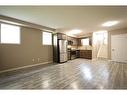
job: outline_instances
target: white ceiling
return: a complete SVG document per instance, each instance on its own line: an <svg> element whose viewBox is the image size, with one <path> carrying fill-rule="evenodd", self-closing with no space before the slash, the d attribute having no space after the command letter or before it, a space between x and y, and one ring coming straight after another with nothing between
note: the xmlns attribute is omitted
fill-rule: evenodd
<svg viewBox="0 0 127 95"><path fill-rule="evenodd" d="M95 7L89 6L51 6L0 6L0 14L7 16L8 16L22 20L27 21L45 26L47 26L53 28L58 29L59 32L64 32L68 31L72 29L81 29L83 32L76 36L79 36L96 31L105 30L110 30L115 29L122 28L127 26L127 7L122 7L118 6L116 7L110 6L105 7L99 6L100 7L94 6ZM117 25L113 26L109 28L104 27L103 28L101 24L107 21L111 21L109 20L117 20L121 22Z"/></svg>

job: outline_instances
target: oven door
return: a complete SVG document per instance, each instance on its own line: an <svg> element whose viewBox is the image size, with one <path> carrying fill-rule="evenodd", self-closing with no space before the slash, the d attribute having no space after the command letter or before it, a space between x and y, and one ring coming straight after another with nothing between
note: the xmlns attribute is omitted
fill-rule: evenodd
<svg viewBox="0 0 127 95"><path fill-rule="evenodd" d="M76 57L76 50L72 50L71 53L71 59L75 59Z"/></svg>

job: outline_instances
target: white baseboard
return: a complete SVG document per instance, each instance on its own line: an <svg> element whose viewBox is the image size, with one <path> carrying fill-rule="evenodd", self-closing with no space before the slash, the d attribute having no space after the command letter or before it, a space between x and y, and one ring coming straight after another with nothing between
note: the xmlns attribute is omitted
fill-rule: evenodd
<svg viewBox="0 0 127 95"><path fill-rule="evenodd" d="M123 63L127 63L127 61L122 61L114 60L110 60L108 61L114 62Z"/></svg>
<svg viewBox="0 0 127 95"><path fill-rule="evenodd" d="M9 69L1 71L0 72L1 73L7 72L11 71L18 70L31 67L41 65L51 63L54 61L49 61L47 62L46 62L35 64L25 66L14 68Z"/></svg>

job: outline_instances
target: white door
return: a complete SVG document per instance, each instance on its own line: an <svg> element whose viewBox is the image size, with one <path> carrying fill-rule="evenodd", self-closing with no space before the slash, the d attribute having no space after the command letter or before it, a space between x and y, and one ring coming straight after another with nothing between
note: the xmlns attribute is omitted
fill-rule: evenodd
<svg viewBox="0 0 127 95"><path fill-rule="evenodd" d="M127 62L127 34L123 34L119 35L112 35L111 38L111 57L113 61L123 62Z"/></svg>

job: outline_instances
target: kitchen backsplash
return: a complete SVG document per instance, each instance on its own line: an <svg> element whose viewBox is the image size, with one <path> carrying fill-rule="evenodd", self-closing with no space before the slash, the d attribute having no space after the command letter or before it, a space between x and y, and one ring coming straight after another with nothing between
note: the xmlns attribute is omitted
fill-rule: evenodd
<svg viewBox="0 0 127 95"><path fill-rule="evenodd" d="M78 46L78 49L81 50L92 50L92 46Z"/></svg>
<svg viewBox="0 0 127 95"><path fill-rule="evenodd" d="M71 46L71 49L78 49L78 46Z"/></svg>
<svg viewBox="0 0 127 95"><path fill-rule="evenodd" d="M84 50L92 50L92 46L70 46L71 49L75 49Z"/></svg>

